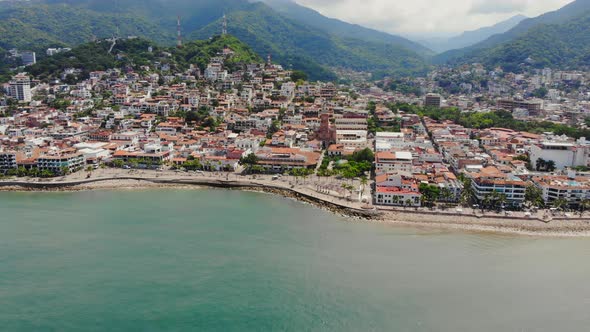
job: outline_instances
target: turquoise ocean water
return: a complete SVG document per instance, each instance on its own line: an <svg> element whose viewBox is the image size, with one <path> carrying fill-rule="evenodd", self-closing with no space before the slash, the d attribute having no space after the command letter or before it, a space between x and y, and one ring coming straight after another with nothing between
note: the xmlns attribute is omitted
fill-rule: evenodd
<svg viewBox="0 0 590 332"><path fill-rule="evenodd" d="M143 191L102 191L71 193L0 193L0 331L587 331L590 325L590 239L554 239L422 230L352 221L297 202L264 194L217 190L147 190Z"/></svg>

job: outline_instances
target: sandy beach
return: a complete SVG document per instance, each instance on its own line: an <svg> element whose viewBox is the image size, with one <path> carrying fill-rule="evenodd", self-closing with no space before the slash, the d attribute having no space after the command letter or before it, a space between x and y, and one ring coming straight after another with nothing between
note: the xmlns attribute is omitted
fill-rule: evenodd
<svg viewBox="0 0 590 332"><path fill-rule="evenodd" d="M488 232L514 234L529 236L578 237L590 237L590 218L576 216L564 217L554 217L550 220L541 221L541 216L522 217L508 216L491 213L482 214L475 211L435 211L424 209L379 209L356 202L352 202L339 197L314 190L316 183L294 183L292 179L275 180L266 176L248 177L222 173L190 174L179 172L130 171L109 169L96 170L89 179L82 173L48 180L38 179L11 179L0 181L0 191L74 191L97 190L137 190L162 188L189 189L200 189L208 187L260 191L283 196L305 202L341 215L359 218L363 220L407 227L476 232Z"/></svg>

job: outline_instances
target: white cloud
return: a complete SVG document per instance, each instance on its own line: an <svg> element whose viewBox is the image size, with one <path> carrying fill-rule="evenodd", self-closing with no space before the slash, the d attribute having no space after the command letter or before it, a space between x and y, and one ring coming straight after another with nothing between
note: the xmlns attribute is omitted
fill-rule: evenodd
<svg viewBox="0 0 590 332"><path fill-rule="evenodd" d="M485 0L474 0L471 8L470 13L479 14L509 13L522 12L526 11L528 4L529 0L497 0L493 1Z"/></svg>
<svg viewBox="0 0 590 332"><path fill-rule="evenodd" d="M467 30L471 30L494 24L517 14L522 14L533 17L548 11L556 10L573 0L294 0L301 4L315 9L327 16L393 33L416 36L427 36L458 33Z"/></svg>

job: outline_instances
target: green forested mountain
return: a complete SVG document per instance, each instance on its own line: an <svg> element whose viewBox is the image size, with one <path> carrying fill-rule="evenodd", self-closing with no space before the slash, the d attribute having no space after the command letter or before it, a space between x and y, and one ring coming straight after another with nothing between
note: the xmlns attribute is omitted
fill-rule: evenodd
<svg viewBox="0 0 590 332"><path fill-rule="evenodd" d="M74 45L90 41L94 36L103 38L111 36L118 32L122 36L134 35L147 36L151 39L160 42L167 42L174 36L173 32L164 32L155 24L146 19L131 14L119 15L95 12L80 8L65 5L51 5L37 4L33 6L27 5L19 6L10 10L0 11L0 47L9 48L16 47L22 49L30 49L41 52L49 46Z"/></svg>
<svg viewBox="0 0 590 332"><path fill-rule="evenodd" d="M225 47L229 47L234 53L231 58L225 61L225 66L230 66L240 64L259 63L263 61L261 57L256 53L246 44L237 38L231 35L218 36L205 40L198 40L187 43L180 49L173 48L169 49L175 64L185 68L192 64L197 64L202 70L205 69L211 58L219 55Z"/></svg>
<svg viewBox="0 0 590 332"><path fill-rule="evenodd" d="M332 80L336 78L328 67L342 67L373 72L407 74L422 73L427 68L425 59L418 53L426 54L427 50L405 39L346 24L317 24L330 19L321 20L317 12L314 20L315 24L287 17L265 4L248 0L38 0L24 1L8 0L12 5L8 9L0 10L0 47L7 49L13 47L40 51L49 46L67 45L72 46L91 40L93 36L104 38L117 34L121 36L134 35L146 38L164 46L174 44L176 32L176 15L181 14L184 40L211 38L221 32L221 16L226 12L229 22L229 32L245 42L263 57L270 52L276 60L286 66L306 71L312 79Z"/></svg>
<svg viewBox="0 0 590 332"><path fill-rule="evenodd" d="M558 24L539 25L531 29L522 35L510 41L494 47L468 54L455 60L456 63L468 63L479 62L490 68L501 66L505 71L519 72L527 67L540 68L549 67L567 69L580 69L590 67L590 12L566 23Z"/></svg>
<svg viewBox="0 0 590 332"><path fill-rule="evenodd" d="M584 32L588 27L585 18L590 15L590 0L577 0L556 11L550 12L537 17L524 20L512 29L502 34L497 34L479 43L467 48L445 52L435 57L435 62L455 64L473 62L483 62L491 66L500 65L512 69L530 56L538 66L546 65L557 66L579 65L577 52L588 48L587 40L584 36Z"/></svg>
<svg viewBox="0 0 590 332"><path fill-rule="evenodd" d="M261 0L286 17L302 24L322 30L340 37L351 39L355 39L373 42L392 44L401 46L416 53L429 56L434 54L433 51L418 43L414 42L402 37L363 27L359 25L347 23L337 19L329 18L312 9L302 6L291 0Z"/></svg>
<svg viewBox="0 0 590 332"><path fill-rule="evenodd" d="M59 4L78 8L100 13L105 13L113 15L126 14L147 19L154 24L161 30L171 34L171 38L167 40L172 43L176 34L176 19L179 14L182 18L183 31L188 32L201 28L222 16L224 13L239 10L249 5L250 1L244 0L37 0L48 4L57 5Z"/></svg>
<svg viewBox="0 0 590 332"><path fill-rule="evenodd" d="M416 53L407 49L393 44L341 37L289 19L277 13L267 6L261 3L255 3L245 10L235 11L228 15L229 27L229 32L252 47L260 54L270 54L282 64L308 72L313 77L326 79L325 75L314 75L313 68L318 68L317 64L333 67L341 67L377 73L382 72L394 72L398 74L413 74L425 72L427 68L425 60ZM205 38L217 32L221 25L221 19L191 34L191 38Z"/></svg>
<svg viewBox="0 0 590 332"><path fill-rule="evenodd" d="M81 69L82 73L79 78L86 78L90 72L115 68L123 68L129 66L136 68L143 65L152 66L155 61L167 63L180 69L186 69L191 64L197 64L203 70L212 57L216 56L228 45L235 53L227 63L232 64L262 62L261 58L246 45L233 36L222 36L202 41L195 41L185 44L181 50L174 47L159 47L152 42L144 39L132 39L118 40L109 54L112 42L108 40L99 40L95 42L85 43L73 48L70 52L62 53L42 59L36 64L27 68L28 72L43 79L49 79L58 77L65 68L74 68ZM147 51L151 45L152 52ZM172 55L168 56L164 52Z"/></svg>

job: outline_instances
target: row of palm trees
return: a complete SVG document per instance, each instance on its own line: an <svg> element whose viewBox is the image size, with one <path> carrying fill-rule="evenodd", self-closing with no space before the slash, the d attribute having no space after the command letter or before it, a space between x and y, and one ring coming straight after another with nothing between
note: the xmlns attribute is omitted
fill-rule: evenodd
<svg viewBox="0 0 590 332"><path fill-rule="evenodd" d="M4 175L10 177L14 176L19 177L49 178L53 177L64 176L70 174L70 170L68 167L64 166L59 169L59 171L53 171L45 169L42 170L35 167L28 169L22 166L18 167L18 168L7 171ZM75 172L81 169L76 169Z"/></svg>
<svg viewBox="0 0 590 332"><path fill-rule="evenodd" d="M508 202L506 195L499 192L492 192L486 195L481 202L477 199L469 181L464 181L464 188L459 203L465 206L478 203L483 212L484 209L494 209L503 208ZM544 202L542 190L533 185L529 185L525 190L525 207L530 208L545 208L549 206L556 209L564 211L572 206L571 202L562 197L549 202ZM576 204L575 204L579 211L583 213L585 211L590 210L590 200L585 199Z"/></svg>

